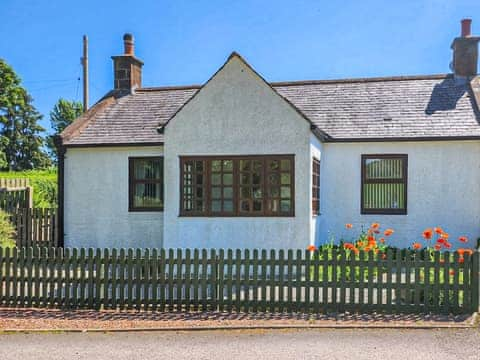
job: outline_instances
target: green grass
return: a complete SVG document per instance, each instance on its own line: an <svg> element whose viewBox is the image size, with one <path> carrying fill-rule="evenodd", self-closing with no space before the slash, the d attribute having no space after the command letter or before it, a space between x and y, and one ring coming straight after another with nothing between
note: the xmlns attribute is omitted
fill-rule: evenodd
<svg viewBox="0 0 480 360"><path fill-rule="evenodd" d="M0 172L0 178L26 178L30 180L30 184L33 188L33 206L37 208L50 208L57 207L57 172L56 167L48 170L34 170L15 172Z"/></svg>

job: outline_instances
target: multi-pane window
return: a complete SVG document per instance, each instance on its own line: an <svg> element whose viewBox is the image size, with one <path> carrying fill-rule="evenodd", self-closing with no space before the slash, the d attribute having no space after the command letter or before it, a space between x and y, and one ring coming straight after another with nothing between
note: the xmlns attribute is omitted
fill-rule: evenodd
<svg viewBox="0 0 480 360"><path fill-rule="evenodd" d="M141 158L129 158L129 211L159 211L163 210L163 202L164 198L163 193L163 157L143 157Z"/></svg>
<svg viewBox="0 0 480 360"><path fill-rule="evenodd" d="M362 155L362 178L361 201L361 210L362 214L407 214L407 181L408 159L407 155L388 155Z"/></svg>
<svg viewBox="0 0 480 360"><path fill-rule="evenodd" d="M293 174L294 164L293 156L288 155L280 156L252 156L208 157L181 157L181 215L188 216L294 216L294 178Z"/></svg>
<svg viewBox="0 0 480 360"><path fill-rule="evenodd" d="M316 159L317 158L312 158L312 211L313 215L319 215L320 213L320 160Z"/></svg>

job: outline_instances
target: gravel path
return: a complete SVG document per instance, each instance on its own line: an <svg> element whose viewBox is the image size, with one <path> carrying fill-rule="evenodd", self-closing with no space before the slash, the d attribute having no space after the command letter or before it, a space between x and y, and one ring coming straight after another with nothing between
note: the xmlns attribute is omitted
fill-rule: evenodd
<svg viewBox="0 0 480 360"><path fill-rule="evenodd" d="M278 326L284 325L307 326L332 326L337 325L352 326L470 326L473 318L467 315L444 315L400 314L396 315L380 314L323 314L249 313L203 312L174 312L102 311L84 310L66 311L50 309L0 308L0 330L29 329L49 329L53 330L66 329L106 329L104 330L131 328L148 328L187 327L191 328L225 326Z"/></svg>
<svg viewBox="0 0 480 360"><path fill-rule="evenodd" d="M480 352L480 331L476 329L407 330L403 329L380 330L376 329L352 330L324 329L326 330L239 331L165 332L106 333L24 334L0 335L0 359L30 360L83 359L143 359L248 359L354 359L385 360L408 359L437 360L458 358L464 360L478 360Z"/></svg>

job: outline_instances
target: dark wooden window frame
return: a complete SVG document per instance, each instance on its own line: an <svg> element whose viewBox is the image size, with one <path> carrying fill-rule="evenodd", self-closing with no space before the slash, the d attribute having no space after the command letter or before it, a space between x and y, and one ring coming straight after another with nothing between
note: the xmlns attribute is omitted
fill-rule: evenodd
<svg viewBox="0 0 480 360"><path fill-rule="evenodd" d="M164 206L156 207L134 207L134 193L135 185L141 183L161 183L163 188L164 179L163 166L163 156L145 156L141 157L128 157L129 165L129 212L159 212L164 210ZM134 162L137 160L155 160L162 160L162 178L158 180L148 179L139 180L134 178ZM164 197L163 190L161 195ZM162 203L164 200L162 198Z"/></svg>
<svg viewBox="0 0 480 360"><path fill-rule="evenodd" d="M407 213L408 174L408 154L365 154L361 156L361 214L395 215L406 215ZM364 206L364 184L369 184L384 183L397 183L404 184L405 187L404 192L404 208L398 209L391 208L391 209L381 209L370 208L366 209ZM366 161L369 159L401 159L403 162L403 167L402 171L403 175L401 179L366 179Z"/></svg>
<svg viewBox="0 0 480 360"><path fill-rule="evenodd" d="M180 212L179 216L184 217L295 217L295 156L291 154L280 154L278 155L230 155L208 156L179 156L180 172ZM261 158L265 165L267 160L280 159L289 159L291 163L290 175L291 203L291 210L288 212L281 212L275 213L268 211L267 202L269 198L267 188L267 177L269 173L264 164L262 171L262 176L263 180L261 184L263 197L262 198L263 203L262 207L263 211L260 213L248 213L239 211L239 202L240 198L239 193L240 188L239 173L239 164L240 160L257 160ZM211 189L210 176L211 172L209 164L213 160L233 160L233 212L212 212L210 203L211 199ZM205 161L206 169L206 202L207 206L205 211L186 211L184 208L183 196L184 192L184 161L194 160Z"/></svg>
<svg viewBox="0 0 480 360"><path fill-rule="evenodd" d="M316 216L320 215L320 160L314 156L312 159L312 215Z"/></svg>

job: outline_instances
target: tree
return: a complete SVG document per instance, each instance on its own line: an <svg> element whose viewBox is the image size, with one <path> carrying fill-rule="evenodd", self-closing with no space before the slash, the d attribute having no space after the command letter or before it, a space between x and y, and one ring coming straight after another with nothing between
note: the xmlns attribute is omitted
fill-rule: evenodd
<svg viewBox="0 0 480 360"><path fill-rule="evenodd" d="M55 105L53 109L50 113L50 118L51 126L54 132L53 135L48 136L47 141L47 147L49 148L49 152L52 158L55 160L57 159L57 152L53 140L54 136L59 134L78 117L83 113L83 107L81 102L67 100L60 98Z"/></svg>
<svg viewBox="0 0 480 360"><path fill-rule="evenodd" d="M37 123L43 117L35 108L32 103L33 99L22 86L19 78L11 67L2 59L0 59L0 168L10 170L24 170L47 167L51 164L47 155L42 149L45 143L42 133L46 130Z"/></svg>

